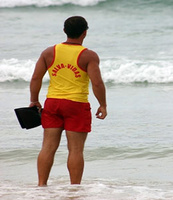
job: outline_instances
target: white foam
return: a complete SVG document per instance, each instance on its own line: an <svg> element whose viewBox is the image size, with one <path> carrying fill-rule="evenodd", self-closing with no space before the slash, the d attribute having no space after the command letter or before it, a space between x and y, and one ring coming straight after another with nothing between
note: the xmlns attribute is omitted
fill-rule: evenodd
<svg viewBox="0 0 173 200"><path fill-rule="evenodd" d="M101 65L102 72L104 81L106 82L121 83L141 83L145 82L152 83L172 83L173 81L173 62L167 61L146 61L130 60L126 60L123 59L119 60L107 60L102 62Z"/></svg>
<svg viewBox="0 0 173 200"><path fill-rule="evenodd" d="M13 58L8 60L4 59L0 61L0 82L12 81L19 80L29 81L31 78L31 72L33 71L34 67L34 62L30 60L22 61L21 61L17 59Z"/></svg>
<svg viewBox="0 0 173 200"><path fill-rule="evenodd" d="M65 199L92 200L90 199L99 200L116 200L114 199L123 200L160 200L158 199L167 200L172 200L173 193L172 189L166 189L155 186L154 187L142 186L127 185L117 184L117 180L111 181L98 180L96 181L91 180L88 182L81 185L70 185L65 179L61 180L55 181L48 187L38 188L33 185L37 183L28 184L16 183L5 182L0 184L0 196L4 200L10 199L27 200L33 199L37 200L48 199Z"/></svg>
<svg viewBox="0 0 173 200"><path fill-rule="evenodd" d="M104 82L121 83L158 83L173 83L173 62L167 61L147 61L129 60L121 59L117 60L113 60L109 60L101 61L101 69ZM35 65L35 61L31 60L20 60L13 58L8 60L4 59L0 61L0 82L15 81L24 81L29 82L31 78ZM43 81L46 82L49 80L48 74L46 74Z"/></svg>
<svg viewBox="0 0 173 200"><path fill-rule="evenodd" d="M14 58L10 59L4 59L0 61L0 82L5 82L10 81L8 82L17 81L24 81L29 82L31 78L32 74L34 70L35 65L35 61L29 60L19 60L17 59ZM46 77L45 78L46 80Z"/></svg>
<svg viewBox="0 0 173 200"><path fill-rule="evenodd" d="M0 7L8 7L25 6L32 6L32 5L40 7L53 6L55 6L67 4L71 4L83 6L90 6L98 4L99 2L106 1L104 0L73 0L41 0L43 1L37 0L6 0L1 0Z"/></svg>

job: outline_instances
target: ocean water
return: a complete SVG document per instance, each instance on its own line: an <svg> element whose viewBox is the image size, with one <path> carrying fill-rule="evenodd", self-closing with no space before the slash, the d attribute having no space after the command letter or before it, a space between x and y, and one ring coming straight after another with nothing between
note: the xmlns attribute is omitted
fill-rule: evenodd
<svg viewBox="0 0 173 200"><path fill-rule="evenodd" d="M128 1L122 0L28 0L0 0L0 127L0 199L5 200L17 199L16 200L30 199L41 200L46 199L71 200L173 200L173 194L173 83L173 0L132 0ZM70 185L68 173L66 166L67 152L65 133L63 134L61 144L55 158L55 162L51 172L48 187L42 188L37 187L37 173L36 166L37 158L42 142L42 128L40 127L30 130L21 129L14 113L14 108L21 107L29 105L29 82L34 69L34 65L40 54L47 47L66 40L66 36L63 32L63 21L71 15L81 15L85 17L89 24L88 34L84 42L85 46L97 52L100 57L100 66L107 91L108 115L104 121L95 118L95 114L98 104L93 95L91 88L89 98L91 103L93 116L92 132L88 136L85 148L85 168L82 185ZM43 85L40 95L40 102L44 103L48 85L48 76L46 75L43 81Z"/></svg>

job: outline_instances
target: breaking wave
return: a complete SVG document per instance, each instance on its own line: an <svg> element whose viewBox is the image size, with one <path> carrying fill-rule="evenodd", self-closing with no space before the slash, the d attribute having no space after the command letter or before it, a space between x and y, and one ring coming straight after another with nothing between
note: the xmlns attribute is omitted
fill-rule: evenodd
<svg viewBox="0 0 173 200"><path fill-rule="evenodd" d="M120 59L115 60L107 60L101 61L100 66L104 82L109 83L116 83L114 84L121 83L157 83L155 84L164 83L173 83L173 62L169 61L144 61L136 60ZM31 60L20 60L14 58L10 59L4 59L0 61L0 82L15 82L20 81L29 82L31 78L35 65L35 61ZM49 78L47 73L44 78L43 82L48 82Z"/></svg>

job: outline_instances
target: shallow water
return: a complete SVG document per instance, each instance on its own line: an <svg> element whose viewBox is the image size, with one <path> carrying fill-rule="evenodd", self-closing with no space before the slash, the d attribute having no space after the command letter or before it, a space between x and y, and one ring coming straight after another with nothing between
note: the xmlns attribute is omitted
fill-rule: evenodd
<svg viewBox="0 0 173 200"><path fill-rule="evenodd" d="M82 186L70 186L69 181L68 172L66 167L67 153L65 133L63 134L61 144L59 150L56 155L55 162L50 177L48 188L37 188L37 177L36 162L38 153L41 147L42 137L42 128L40 127L30 130L22 130L19 125L13 110L14 107L23 106L27 104L26 97L29 92L29 88L23 86L22 89L12 88L7 84L5 89L1 89L0 98L5 97L4 101L9 102L0 109L4 113L1 117L1 121L0 162L1 174L0 197L3 199L17 198L15 199L29 199L32 197L34 199L97 199L118 199L122 200L141 199L149 200L162 199L172 199L173 192L172 191L172 169L173 165L172 158L173 153L172 142L172 117L173 111L172 107L173 89L172 85L135 86L129 85L107 86L108 106L108 111L109 115L105 121L101 121L94 118L94 114L98 104L91 94L90 101L92 106L93 118L93 132L89 134L85 149L85 169ZM46 85L44 85L41 95L42 102L46 91ZM11 97L14 101L7 101Z"/></svg>

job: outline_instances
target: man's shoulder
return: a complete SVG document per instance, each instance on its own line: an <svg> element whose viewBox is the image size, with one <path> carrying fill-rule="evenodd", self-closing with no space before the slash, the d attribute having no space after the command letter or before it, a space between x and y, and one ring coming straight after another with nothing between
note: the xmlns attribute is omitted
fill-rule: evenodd
<svg viewBox="0 0 173 200"><path fill-rule="evenodd" d="M86 54L90 54L93 55L91 54L95 55L96 53L96 55L98 54L94 51L90 49L86 48L86 50L84 51Z"/></svg>
<svg viewBox="0 0 173 200"><path fill-rule="evenodd" d="M87 70L87 68L89 64L94 62L95 63L99 64L99 58L96 52L92 50L88 49L85 49L85 52L84 50L80 56L79 61L80 62L78 62L81 67L82 65L84 69Z"/></svg>
<svg viewBox="0 0 173 200"><path fill-rule="evenodd" d="M90 61L90 59L94 60L92 59L96 60L99 60L99 56L98 55L95 51L88 49L87 49L82 53L83 57L87 57Z"/></svg>
<svg viewBox="0 0 173 200"><path fill-rule="evenodd" d="M42 53L44 54L47 53L54 51L55 45L54 46L50 46L48 47L44 50L43 51Z"/></svg>
<svg viewBox="0 0 173 200"><path fill-rule="evenodd" d="M51 64L54 57L54 46L51 46L49 47L44 50L43 51L41 54L40 59L44 60L44 62L45 62L47 67L51 65L49 64Z"/></svg>
<svg viewBox="0 0 173 200"><path fill-rule="evenodd" d="M44 50L42 50L44 51L40 54L44 57L50 56L54 54L54 51L55 45L53 46L48 47Z"/></svg>

